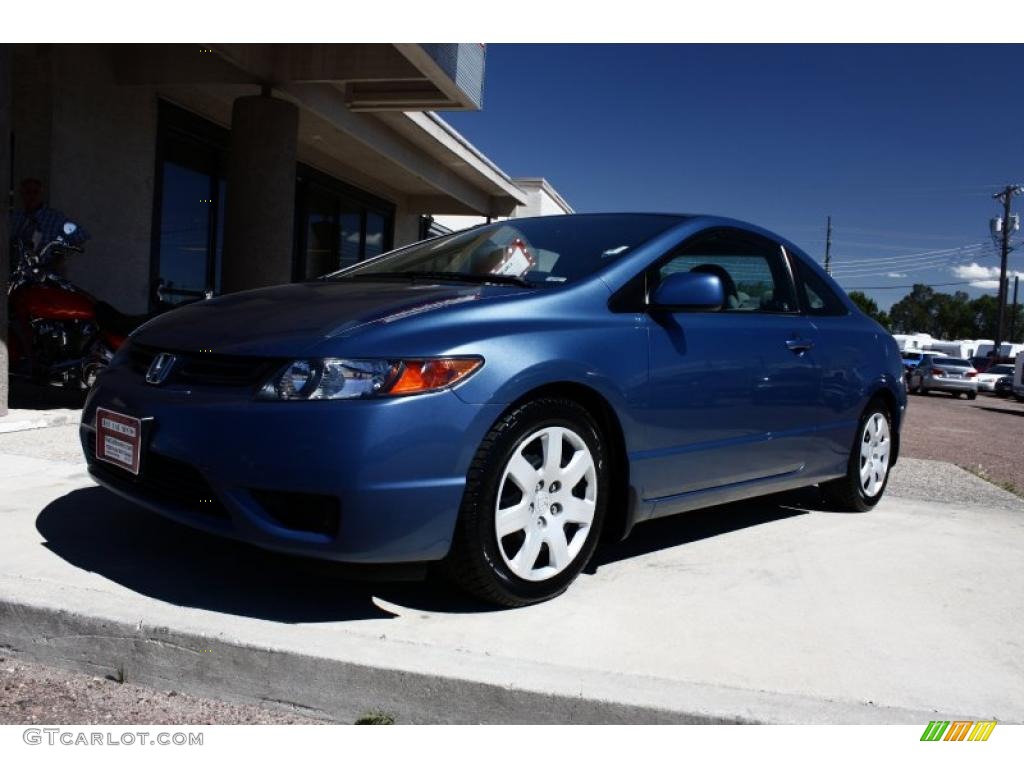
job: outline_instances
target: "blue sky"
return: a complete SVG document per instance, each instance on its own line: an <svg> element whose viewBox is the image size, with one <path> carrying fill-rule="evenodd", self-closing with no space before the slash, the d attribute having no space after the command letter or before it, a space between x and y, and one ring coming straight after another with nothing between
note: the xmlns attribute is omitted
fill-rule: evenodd
<svg viewBox="0 0 1024 768"><path fill-rule="evenodd" d="M446 119L512 176L546 176L578 211L643 210L715 213L750 220L790 238L818 259L823 255L825 216L833 215L834 275L846 289L863 287L885 308L910 290L874 287L968 282L977 284L936 288L979 295L994 285L987 271L999 265L987 228L998 207L990 196L1007 182L1024 183L1024 46L634 45L571 45L489 45L483 111L445 114ZM1011 268L1024 270L1023 247L1011 259ZM1016 210L1024 212L1024 197L1016 198Z"/></svg>

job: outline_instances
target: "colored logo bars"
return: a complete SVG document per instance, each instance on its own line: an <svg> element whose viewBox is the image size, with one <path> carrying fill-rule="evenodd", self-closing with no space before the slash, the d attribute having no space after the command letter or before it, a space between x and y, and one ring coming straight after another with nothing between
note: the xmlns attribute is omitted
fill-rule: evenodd
<svg viewBox="0 0 1024 768"><path fill-rule="evenodd" d="M987 741L996 725L996 721L930 721L920 740L925 741Z"/></svg>

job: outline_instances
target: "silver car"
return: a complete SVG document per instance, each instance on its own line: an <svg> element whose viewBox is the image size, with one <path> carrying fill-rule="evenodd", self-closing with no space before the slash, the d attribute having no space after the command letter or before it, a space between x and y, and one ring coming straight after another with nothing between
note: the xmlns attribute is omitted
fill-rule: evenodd
<svg viewBox="0 0 1024 768"><path fill-rule="evenodd" d="M926 394L931 391L945 391L956 397L963 395L972 401L977 397L978 385L976 379L977 371L968 360L943 356L925 355L917 366L909 373L908 388L910 392L916 394Z"/></svg>

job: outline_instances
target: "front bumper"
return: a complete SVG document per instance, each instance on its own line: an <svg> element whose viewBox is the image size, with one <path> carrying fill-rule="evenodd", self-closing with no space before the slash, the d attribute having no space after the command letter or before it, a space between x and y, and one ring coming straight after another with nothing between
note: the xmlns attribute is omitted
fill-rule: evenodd
<svg viewBox="0 0 1024 768"><path fill-rule="evenodd" d="M250 395L215 388L151 387L128 368L111 368L99 378L84 408L80 433L91 473L99 483L151 510L188 525L270 549L333 560L363 563L394 563L438 560L448 552L470 462L484 435L500 414L502 406L467 404L450 391L412 397L375 400L270 403L253 401ZM143 419L143 459L139 478L94 459L95 411L98 406ZM317 516L314 508L324 504L337 510L335 527L302 523ZM282 522L281 505L297 514Z"/></svg>

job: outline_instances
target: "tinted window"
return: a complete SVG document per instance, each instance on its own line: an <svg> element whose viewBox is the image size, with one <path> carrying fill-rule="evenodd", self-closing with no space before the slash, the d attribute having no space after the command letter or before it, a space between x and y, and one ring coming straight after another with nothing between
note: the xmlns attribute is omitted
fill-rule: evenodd
<svg viewBox="0 0 1024 768"><path fill-rule="evenodd" d="M937 358L934 363L945 366L958 367L964 367L968 368L972 367L971 363L967 360L954 358Z"/></svg>
<svg viewBox="0 0 1024 768"><path fill-rule="evenodd" d="M486 281L487 276L522 279L539 286L554 286L587 276L618 259L680 221L680 217L653 215L603 215L554 216L528 219L512 219L425 241L331 276L335 279L369 279L375 277L428 274L439 279L446 275Z"/></svg>
<svg viewBox="0 0 1024 768"><path fill-rule="evenodd" d="M802 288L802 301L805 311L809 314L820 316L839 315L845 315L849 311L824 280L797 255L792 252L791 260Z"/></svg>
<svg viewBox="0 0 1024 768"><path fill-rule="evenodd" d="M796 309L789 276L780 247L764 239L729 233L716 233L709 235L702 235L690 242L660 266L656 279L660 280L670 274L680 272L700 272L717 275L722 282L726 301L722 311L741 312L788 312Z"/></svg>

